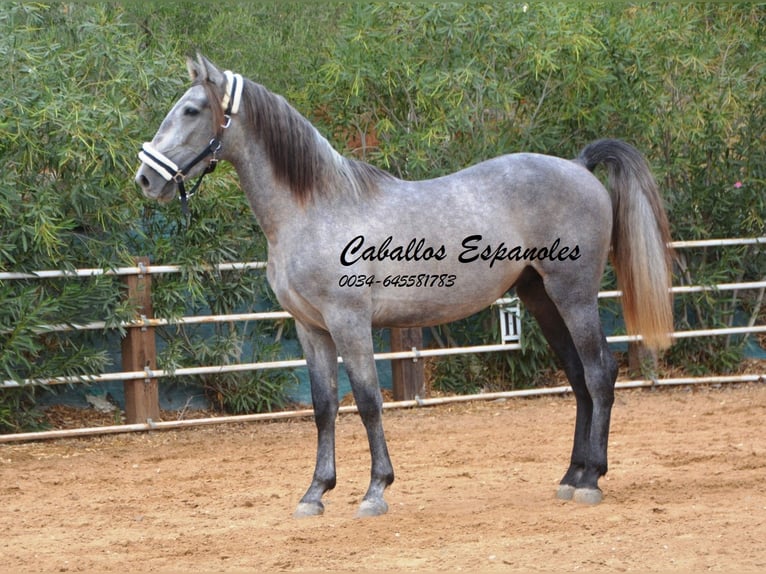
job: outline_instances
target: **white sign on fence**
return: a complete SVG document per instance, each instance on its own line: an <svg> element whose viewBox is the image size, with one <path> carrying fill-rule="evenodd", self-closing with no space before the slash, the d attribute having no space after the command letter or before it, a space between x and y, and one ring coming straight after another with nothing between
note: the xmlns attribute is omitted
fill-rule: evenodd
<svg viewBox="0 0 766 574"><path fill-rule="evenodd" d="M500 324L501 328L501 343L515 343L520 341L521 335L521 325L520 302L518 297L511 297L508 302L498 307L499 311Z"/></svg>

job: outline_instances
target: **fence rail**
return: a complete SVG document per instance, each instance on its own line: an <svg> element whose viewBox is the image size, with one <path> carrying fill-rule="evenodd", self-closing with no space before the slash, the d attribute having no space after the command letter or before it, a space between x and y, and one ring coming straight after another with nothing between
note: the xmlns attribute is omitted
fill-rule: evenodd
<svg viewBox="0 0 766 574"><path fill-rule="evenodd" d="M111 269L93 268L67 270L48 270L29 272L0 272L0 280L44 279L57 278L77 278L101 276L127 276L149 274L156 274L179 273L184 271L185 267L178 265L138 265ZM267 262L233 262L231 263L223 263L201 268L205 270L226 271L265 269Z"/></svg>
<svg viewBox="0 0 766 574"><path fill-rule="evenodd" d="M44 379L4 380L0 383L0 389L17 387L25 385L49 385L84 382L99 383L114 381L155 381L161 377L208 374L219 374L229 372L303 367L306 363L304 358L276 361L178 368L172 371L157 369L146 366L138 370L124 370L120 372ZM31 272L0 272L0 280L21 280L94 277L108 275L132 278L159 274L183 272L185 268L178 265L150 265L140 261L136 266L108 269L51 270ZM156 318L149 316L122 323L117 326L130 330L139 329L145 330L161 326L197 324L237 321L283 320L291 318L290 313L283 311L219 315L190 316L173 319ZM398 361L409 359L417 362L420 358L459 354L478 353L518 350L522 347L516 343L432 349L423 349L416 347L375 354L375 359ZM756 289L763 291L766 287L766 276L761 281L699 285L674 286L671 291L678 294L699 292ZM741 245L766 245L766 237L736 239L721 239L673 242L670 246L676 249ZM672 336L679 338L755 333L766 333L766 326L752 324L746 327L695 330L675 332ZM41 327L40 332L105 329L108 325L104 320L81 325L61 324ZM241 271L265 269L266 262L249 262L245 263L226 263L203 268L212 271ZM640 340L640 337L620 335L607 337L609 343L620 343ZM619 290L600 291L599 298L616 298L622 294ZM495 304L502 305L509 303L509 299L499 299ZM141 365L150 365L144 359Z"/></svg>

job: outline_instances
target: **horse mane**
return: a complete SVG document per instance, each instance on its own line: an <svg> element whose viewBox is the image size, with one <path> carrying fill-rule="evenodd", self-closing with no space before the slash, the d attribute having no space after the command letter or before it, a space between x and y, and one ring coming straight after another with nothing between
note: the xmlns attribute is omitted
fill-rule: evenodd
<svg viewBox="0 0 766 574"><path fill-rule="evenodd" d="M328 196L349 193L359 196L377 192L379 180L394 178L391 174L369 164L341 156L309 121L296 110L281 96L273 93L263 86L249 80L245 80L240 113L254 136L265 149L277 181L287 186L302 206L317 196ZM222 111L220 94L212 85L204 82L209 101L213 110ZM218 125L223 122L223 114L221 113Z"/></svg>

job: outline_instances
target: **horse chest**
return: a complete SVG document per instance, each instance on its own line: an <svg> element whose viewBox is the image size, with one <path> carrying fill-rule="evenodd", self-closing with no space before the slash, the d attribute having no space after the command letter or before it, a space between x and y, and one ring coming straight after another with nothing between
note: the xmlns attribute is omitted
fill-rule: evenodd
<svg viewBox="0 0 766 574"><path fill-rule="evenodd" d="M327 328L318 304L322 297L316 291L320 283L308 273L306 269L301 269L289 264L281 265L270 257L267 269L267 279L280 305L297 320L323 329Z"/></svg>

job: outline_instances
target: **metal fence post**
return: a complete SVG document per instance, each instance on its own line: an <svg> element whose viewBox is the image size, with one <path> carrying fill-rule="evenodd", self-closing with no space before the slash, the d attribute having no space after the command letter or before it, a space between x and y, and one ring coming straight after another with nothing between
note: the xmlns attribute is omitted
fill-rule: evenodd
<svg viewBox="0 0 766 574"><path fill-rule="evenodd" d="M148 326L144 320L154 317L151 299L151 276L147 273L140 273L136 275L127 275L125 281L128 291L128 298L136 308L136 325L127 328L127 332L122 342L122 371L147 371L147 379L130 380L124 382L126 422L130 424L158 421L160 415L158 389L158 379L149 377L150 371L156 369L156 352L154 327ZM135 261L138 267L142 269L149 265L149 257L137 257Z"/></svg>

